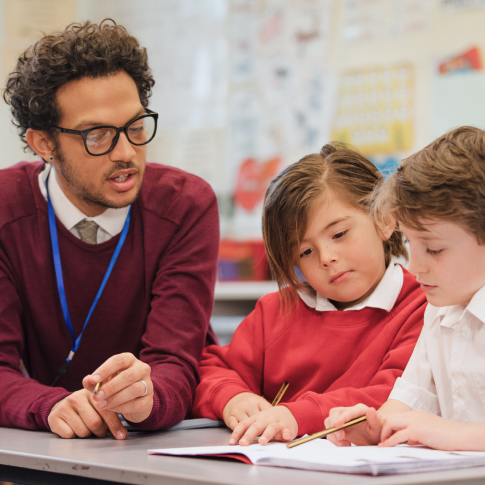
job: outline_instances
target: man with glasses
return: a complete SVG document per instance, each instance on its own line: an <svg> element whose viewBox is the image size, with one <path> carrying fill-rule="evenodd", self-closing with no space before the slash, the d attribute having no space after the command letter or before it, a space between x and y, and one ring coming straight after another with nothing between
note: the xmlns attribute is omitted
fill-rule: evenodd
<svg viewBox="0 0 485 485"><path fill-rule="evenodd" d="M9 77L3 98L9 103L22 140L45 162L21 163L0 172L0 397L0 426L52 431L64 438L106 435L108 431L119 440L127 436L118 413L137 429L154 430L173 426L189 413L198 377L197 366L204 345L216 342L209 325L218 248L218 216L216 199L210 187L199 178L165 165L146 163L146 146L156 135L158 114L146 108L154 81L149 70L146 52L127 31L110 20L98 24L72 25L59 34L44 37L20 57L15 71Z"/></svg>

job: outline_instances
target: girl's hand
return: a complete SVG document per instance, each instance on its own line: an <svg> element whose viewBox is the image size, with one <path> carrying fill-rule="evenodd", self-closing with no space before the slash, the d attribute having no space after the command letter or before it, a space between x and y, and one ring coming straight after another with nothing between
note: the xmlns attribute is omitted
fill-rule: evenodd
<svg viewBox="0 0 485 485"><path fill-rule="evenodd" d="M274 407L270 405L271 407L242 421L235 427L230 439L229 444L234 445L238 443L242 446L246 446L252 443L257 436L261 435L258 441L262 445L266 444L273 438L279 441L291 441L297 436L298 430L298 425L295 418L289 409L284 406L278 406Z"/></svg>
<svg viewBox="0 0 485 485"><path fill-rule="evenodd" d="M463 440L470 428L470 424L463 424L443 419L437 415L426 412L422 410L416 410L403 413L387 416L381 433L381 442L378 446L385 447L390 447L407 441L409 445L415 445L420 444L425 445L431 448L450 451L463 450L483 450L483 442L481 447L474 447L473 439ZM480 434L484 431L481 428ZM460 445L460 441L464 441Z"/></svg>
<svg viewBox="0 0 485 485"><path fill-rule="evenodd" d="M385 420L383 416L377 414L375 408L370 408L363 404L358 404L352 407L339 407L331 409L328 417L325 421L326 429L341 426L347 422L357 418L366 414L367 420L363 422L331 434L327 435L327 440L338 446L350 446L352 443L358 445L374 445L379 443L383 424Z"/></svg>
<svg viewBox="0 0 485 485"><path fill-rule="evenodd" d="M261 411L272 407L271 404L262 397L249 392L245 392L236 395L228 401L223 411L223 416L226 426L233 430L242 421L260 412Z"/></svg>

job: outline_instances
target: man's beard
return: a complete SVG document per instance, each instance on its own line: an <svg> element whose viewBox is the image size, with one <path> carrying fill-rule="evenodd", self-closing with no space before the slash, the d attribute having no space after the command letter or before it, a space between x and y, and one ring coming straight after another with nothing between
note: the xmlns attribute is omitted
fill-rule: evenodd
<svg viewBox="0 0 485 485"><path fill-rule="evenodd" d="M98 208L98 207L118 209L132 204L137 199L141 187L141 183L131 201L123 203L117 203L112 201L105 197L103 193L95 189L93 184L84 183L80 181L80 178L72 163L67 160L62 152L61 148L58 145L53 152L58 162L59 171L75 194L90 206ZM115 173L120 170L124 170L133 168L137 170L139 175L141 175L137 165L132 162L122 163L124 162L118 162L113 164L111 170L104 175L105 179L109 178Z"/></svg>

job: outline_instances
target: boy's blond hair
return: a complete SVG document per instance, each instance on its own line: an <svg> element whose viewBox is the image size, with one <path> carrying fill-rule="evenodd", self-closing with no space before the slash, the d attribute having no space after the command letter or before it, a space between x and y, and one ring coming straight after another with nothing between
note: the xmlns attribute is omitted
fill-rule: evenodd
<svg viewBox="0 0 485 485"><path fill-rule="evenodd" d="M453 130L440 137L423 149L405 159L397 171L377 189L372 209L377 218L382 214L393 213L398 221L415 230L427 231L423 221L444 221L456 223L475 236L481 245L485 240L485 131L472 127L465 126Z"/></svg>

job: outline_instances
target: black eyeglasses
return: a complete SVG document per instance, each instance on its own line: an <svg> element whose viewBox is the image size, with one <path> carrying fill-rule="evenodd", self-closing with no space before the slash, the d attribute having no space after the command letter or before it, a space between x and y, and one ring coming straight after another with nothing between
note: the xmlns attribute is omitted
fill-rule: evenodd
<svg viewBox="0 0 485 485"><path fill-rule="evenodd" d="M154 138L157 128L158 113L146 109L146 114L129 121L124 127L104 126L96 127L81 131L68 129L57 127L53 127L54 131L82 136L86 150L91 156L100 156L108 153L113 150L117 143L121 132L124 132L129 142L134 145L139 146L147 144Z"/></svg>

